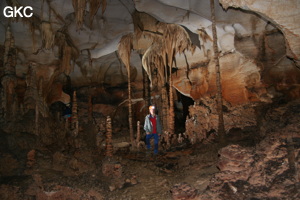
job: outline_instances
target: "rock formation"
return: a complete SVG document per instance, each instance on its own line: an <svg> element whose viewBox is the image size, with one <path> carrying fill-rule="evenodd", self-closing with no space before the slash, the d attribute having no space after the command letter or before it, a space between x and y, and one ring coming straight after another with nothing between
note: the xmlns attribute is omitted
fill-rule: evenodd
<svg viewBox="0 0 300 200"><path fill-rule="evenodd" d="M299 0L188 0L120 0L116 1L98 0L7 0L0 3L0 199L154 199L158 196L167 199L299 199L299 109L300 87L300 46L299 23L300 19ZM163 131L159 145L159 156L145 155L143 123L150 104L155 105L162 121ZM32 12L32 17L6 17L3 12L9 12L9 6L22 12ZM218 127L220 110L224 113L225 140L222 144ZM222 104L217 110L217 96L222 92ZM216 83L219 65L221 75L220 88ZM71 105L71 113L65 114L67 105ZM210 7L213 1L216 8ZM26 10L25 5L33 8ZM67 118L66 125L62 117Z"/></svg>

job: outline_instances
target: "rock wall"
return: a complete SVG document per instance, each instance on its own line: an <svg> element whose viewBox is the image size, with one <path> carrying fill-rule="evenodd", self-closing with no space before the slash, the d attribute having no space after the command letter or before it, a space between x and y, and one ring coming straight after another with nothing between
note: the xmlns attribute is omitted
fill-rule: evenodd
<svg viewBox="0 0 300 200"><path fill-rule="evenodd" d="M218 114L216 110L216 102L212 99L207 98L202 100L199 104L194 105L189 107L189 119L188 117L185 124L186 128L185 133L189 139L192 143L201 142L206 139L213 138L217 136L218 124ZM234 106L227 104L223 106L224 121L225 129L227 133L232 129L237 128L243 129L246 127L253 127L257 126L257 118L255 109L254 105L250 104L246 104L238 106Z"/></svg>
<svg viewBox="0 0 300 200"><path fill-rule="evenodd" d="M219 159L217 165L220 171L211 179L209 186L205 192L200 195L200 199L204 198L211 199L222 199L226 198L235 199L246 199L251 198L264 199L268 198L281 199L297 199L300 197L298 192L300 179L299 172L300 168L298 164L300 152L298 142L300 138L299 114L299 101L294 101L285 105L277 105L275 109L270 109L265 113L264 118L263 130L267 133L264 137L263 140L253 147L245 147L238 145L229 145L223 148L219 152Z"/></svg>

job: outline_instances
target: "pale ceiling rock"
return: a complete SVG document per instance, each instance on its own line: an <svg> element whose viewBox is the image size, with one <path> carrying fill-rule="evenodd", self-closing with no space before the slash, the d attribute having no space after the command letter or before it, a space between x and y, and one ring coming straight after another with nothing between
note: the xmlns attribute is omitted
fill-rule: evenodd
<svg viewBox="0 0 300 200"><path fill-rule="evenodd" d="M135 1L135 5L138 10L149 14L159 20L168 23L173 23L184 26L194 33L199 34L200 45L201 44L207 49L212 49L211 42L208 43L202 36L203 34L212 40L212 35L210 13L210 6L209 1L197 1L193 0L187 1L182 1L174 0L176 1L160 0L141 0ZM218 3L216 6L217 24L218 47L223 53L230 52L235 50L234 43L234 39L235 35L246 36L250 36L263 31L267 23L253 14L245 13L231 9L225 12ZM253 29L253 22L255 25L255 29Z"/></svg>
<svg viewBox="0 0 300 200"><path fill-rule="evenodd" d="M84 85L92 86L95 85L108 85L111 87L117 87L122 85L127 82L127 71L125 67L121 62L117 56L116 52L103 56L97 59L90 60L89 56L85 53L81 55L76 61L76 64L74 65L74 69L70 74L72 82L72 86L77 87ZM137 75L142 74L141 59L138 54L134 53L131 55L132 65L131 64L132 69L131 76L133 81L138 80L140 82L142 78L140 75L137 79Z"/></svg>
<svg viewBox="0 0 300 200"><path fill-rule="evenodd" d="M287 1L277 0L220 0L220 2L225 9L229 7L239 8L252 11L256 13L275 24L278 28L282 31L286 38L286 43L287 49L291 49L288 53L290 57L296 60L300 60L300 23L298 23L300 20L300 9L299 11L300 4L300 0L291 0Z"/></svg>
<svg viewBox="0 0 300 200"><path fill-rule="evenodd" d="M189 68L191 69L196 67L204 63L208 63L211 57L211 53L210 55L207 55L207 53L203 48L201 49L197 47L196 48L194 53L193 53L190 51L185 51L184 53L180 54L179 53L175 55L175 62L172 67L176 67L178 69L187 69L187 63L189 64Z"/></svg>
<svg viewBox="0 0 300 200"><path fill-rule="evenodd" d="M246 58L241 53L231 53L224 56L220 57L221 74L222 78L223 98L228 102L234 105L247 103L253 101L264 101L268 99L266 96L264 99L260 97L266 95L266 91L261 82L260 69L253 61ZM207 65L202 65L200 64L189 70L188 75L186 69L186 65L173 74L174 87L183 94L192 98L196 101L201 98L216 95L215 70L215 65L212 59ZM193 56L197 57L199 55L195 54Z"/></svg>

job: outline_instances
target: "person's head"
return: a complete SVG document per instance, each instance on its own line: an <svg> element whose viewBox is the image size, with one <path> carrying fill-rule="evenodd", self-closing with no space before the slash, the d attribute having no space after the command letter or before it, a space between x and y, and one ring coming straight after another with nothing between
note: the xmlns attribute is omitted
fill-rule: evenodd
<svg viewBox="0 0 300 200"><path fill-rule="evenodd" d="M155 107L156 106L152 105L150 106L149 107L149 111L151 115L155 115Z"/></svg>

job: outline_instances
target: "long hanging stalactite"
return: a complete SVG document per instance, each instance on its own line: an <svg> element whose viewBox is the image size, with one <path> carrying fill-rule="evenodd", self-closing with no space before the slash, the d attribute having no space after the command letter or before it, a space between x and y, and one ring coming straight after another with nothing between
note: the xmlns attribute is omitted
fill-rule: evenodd
<svg viewBox="0 0 300 200"><path fill-rule="evenodd" d="M195 48L191 41L187 32L181 26L173 24L169 24L158 22L150 16L138 13L139 19L134 21L135 25L135 33L123 36L119 44L118 51L121 59L129 72L131 50L135 49L143 53L142 64L149 78L151 88L157 88L162 98L162 110L163 114L162 119L164 131L169 131L174 133L174 123L173 94L171 94L171 99L168 98L166 85L169 83L170 88L170 92L173 92L172 85L172 79L170 83L170 78L172 70L172 66L175 55L178 53L180 54L187 50L194 52ZM129 123L132 124L131 103L131 87L128 87L129 97ZM147 37L149 42L147 47L142 48L139 45L139 40L145 37ZM153 29L153 31L149 30L143 30L146 26ZM133 133L131 137L131 141L133 141ZM145 22L141 18L145 17ZM130 86L130 81L128 81L128 85ZM130 126L130 132L133 130ZM147 22L147 25L142 25Z"/></svg>
<svg viewBox="0 0 300 200"><path fill-rule="evenodd" d="M130 34L122 37L118 47L118 51L119 55L123 62L127 70L128 76L128 107L129 113L128 117L129 123L130 141L133 147L135 147L135 142L133 132L133 128L132 109L132 105L131 82L130 59L130 55L132 47L132 42L133 36L134 35Z"/></svg>
<svg viewBox="0 0 300 200"><path fill-rule="evenodd" d="M212 23L213 42L214 56L215 65L216 71L216 75L217 95L217 102L218 122L218 133L220 137L220 142L224 142L225 138L225 133L224 122L222 104L223 106L222 91L221 78L220 69L219 56L217 42L216 22L215 15L214 0L210 0L211 13Z"/></svg>
<svg viewBox="0 0 300 200"><path fill-rule="evenodd" d="M78 30L82 28L87 7L88 0L72 0L72 4L75 12L75 15L77 27ZM102 5L102 14L103 14L106 8L107 4L106 0L89 0L89 9L90 7L89 14L90 28L92 28L92 26L93 20L97 12L101 5Z"/></svg>

